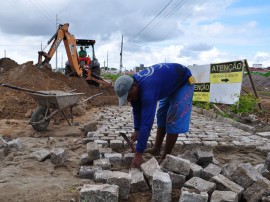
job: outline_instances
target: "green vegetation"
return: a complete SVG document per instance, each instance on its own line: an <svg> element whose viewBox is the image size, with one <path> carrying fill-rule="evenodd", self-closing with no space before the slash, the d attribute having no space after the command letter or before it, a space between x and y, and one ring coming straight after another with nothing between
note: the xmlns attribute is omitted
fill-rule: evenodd
<svg viewBox="0 0 270 202"><path fill-rule="evenodd" d="M264 76L265 77L269 77L270 75L270 71L266 73L256 72L251 72L251 74L256 75ZM243 73L246 75L249 73L245 72Z"/></svg>
<svg viewBox="0 0 270 202"><path fill-rule="evenodd" d="M74 193L77 191L75 187L69 187L68 190L69 192Z"/></svg>
<svg viewBox="0 0 270 202"><path fill-rule="evenodd" d="M235 103L232 105L219 104L215 104L216 108L218 108L220 109L217 113L224 117L231 118L235 118L235 114L239 114L240 115L243 113L253 113L257 112L257 105L259 102L259 100L255 98L250 95L246 94L247 95L243 95L239 96L239 101ZM193 102L193 105L197 107L202 108L207 110L214 109L214 103L202 102Z"/></svg>
<svg viewBox="0 0 270 202"><path fill-rule="evenodd" d="M259 96L265 96L270 97L270 91L258 91L257 94L258 92Z"/></svg>
<svg viewBox="0 0 270 202"><path fill-rule="evenodd" d="M242 95L239 97L239 101L235 103L235 104L231 106L231 111L237 114L246 113L252 113L256 111L256 107L259 101L259 100L251 96L246 94L247 95Z"/></svg>
<svg viewBox="0 0 270 202"><path fill-rule="evenodd" d="M121 75L119 74L116 75L112 74L102 74L102 77L106 79L110 79L110 80L114 81Z"/></svg>
<svg viewBox="0 0 270 202"><path fill-rule="evenodd" d="M197 107L202 108L208 110L212 109L213 107L213 103L205 102L203 102L193 101L193 105Z"/></svg>
<svg viewBox="0 0 270 202"><path fill-rule="evenodd" d="M105 73L101 75L103 76L102 77L106 79L110 79L111 81L115 81L117 78L121 76L120 74L114 75L116 74L111 74ZM130 76L132 76L131 74Z"/></svg>

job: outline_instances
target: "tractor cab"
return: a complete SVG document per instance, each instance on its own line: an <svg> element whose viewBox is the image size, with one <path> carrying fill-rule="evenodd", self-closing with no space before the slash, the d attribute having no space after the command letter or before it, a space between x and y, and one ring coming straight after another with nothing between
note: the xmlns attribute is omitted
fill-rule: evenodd
<svg viewBox="0 0 270 202"><path fill-rule="evenodd" d="M100 64L95 56L95 50L94 48L95 40L77 39L76 40L76 47L78 55L78 62L80 67L83 71L83 76L88 83L90 84L99 85L99 83L95 81L93 81L93 78L100 80L101 80L101 76L100 78L101 73ZM71 69L68 62L67 64L66 62L65 73L67 75L72 76L74 73Z"/></svg>
<svg viewBox="0 0 270 202"><path fill-rule="evenodd" d="M91 59L92 61L95 56L95 53L94 48L95 40L77 39L76 41L78 56L79 63L81 67L88 66L90 69L92 65L91 63Z"/></svg>

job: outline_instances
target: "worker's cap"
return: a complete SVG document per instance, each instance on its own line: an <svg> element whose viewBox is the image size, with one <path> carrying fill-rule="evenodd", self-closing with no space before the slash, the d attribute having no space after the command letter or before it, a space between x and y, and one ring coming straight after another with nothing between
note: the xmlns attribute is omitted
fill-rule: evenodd
<svg viewBox="0 0 270 202"><path fill-rule="evenodd" d="M114 89L116 93L119 98L119 106L123 106L126 103L129 91L133 83L133 78L129 76L125 75L121 75L116 81L114 87Z"/></svg>

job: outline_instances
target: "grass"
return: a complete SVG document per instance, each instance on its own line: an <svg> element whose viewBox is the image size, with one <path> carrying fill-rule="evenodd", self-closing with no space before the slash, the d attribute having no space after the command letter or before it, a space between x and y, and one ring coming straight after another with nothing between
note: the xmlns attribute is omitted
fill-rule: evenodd
<svg viewBox="0 0 270 202"><path fill-rule="evenodd" d="M106 79L110 79L110 80L114 81L120 76L122 75L116 74L118 75L110 74L102 74L102 77Z"/></svg>
<svg viewBox="0 0 270 202"><path fill-rule="evenodd" d="M259 100L249 95L242 95L240 96L239 97L239 101L234 103L233 105L218 104L216 103L215 105L219 107L223 112L223 113L219 112L217 113L224 117L229 118L235 118L235 115L247 114L254 113L258 111L257 105L259 101ZM199 102L193 102L193 105L207 110L214 109L214 104L215 103Z"/></svg>
<svg viewBox="0 0 270 202"><path fill-rule="evenodd" d="M259 96L263 96L270 97L270 91L258 91Z"/></svg>

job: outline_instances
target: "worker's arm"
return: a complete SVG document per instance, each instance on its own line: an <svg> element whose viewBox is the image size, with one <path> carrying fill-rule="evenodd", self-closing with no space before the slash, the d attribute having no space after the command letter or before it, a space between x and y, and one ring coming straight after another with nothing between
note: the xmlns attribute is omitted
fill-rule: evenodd
<svg viewBox="0 0 270 202"><path fill-rule="evenodd" d="M148 92L146 91L142 96L142 106L141 113L140 124L139 133L137 141L136 150L138 153L142 153L146 149L147 143L153 124L156 110L157 102L157 94L155 91L154 93L152 89Z"/></svg>
<svg viewBox="0 0 270 202"><path fill-rule="evenodd" d="M133 109L133 114L134 128L137 132L138 131L140 127L141 113L141 109L142 107L140 103L136 103L132 102L131 104Z"/></svg>
<svg viewBox="0 0 270 202"><path fill-rule="evenodd" d="M141 105L140 103L136 103L132 102L131 104L133 109L133 117L134 127L134 131L131 137L131 140L133 143L137 141L137 139L139 132L140 125L141 109Z"/></svg>
<svg viewBox="0 0 270 202"><path fill-rule="evenodd" d="M138 136L136 147L136 152L133 160L130 166L130 168L137 167L138 169L143 162L142 154L145 149L146 149L147 143L154 120L157 102L155 99L152 99L148 101L144 100L143 101L140 126Z"/></svg>

